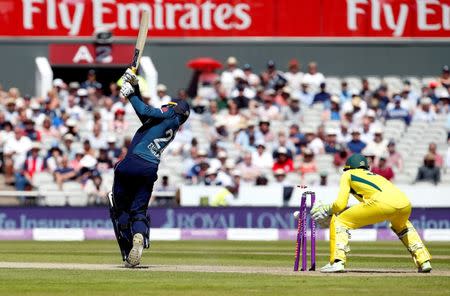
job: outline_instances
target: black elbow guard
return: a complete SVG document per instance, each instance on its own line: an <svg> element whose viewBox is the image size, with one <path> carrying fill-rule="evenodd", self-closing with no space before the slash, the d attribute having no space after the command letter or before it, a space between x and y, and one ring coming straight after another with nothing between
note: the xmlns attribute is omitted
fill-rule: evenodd
<svg viewBox="0 0 450 296"><path fill-rule="evenodd" d="M142 98L141 92L140 89L139 84L138 84L134 86L135 94L137 96L140 98Z"/></svg>

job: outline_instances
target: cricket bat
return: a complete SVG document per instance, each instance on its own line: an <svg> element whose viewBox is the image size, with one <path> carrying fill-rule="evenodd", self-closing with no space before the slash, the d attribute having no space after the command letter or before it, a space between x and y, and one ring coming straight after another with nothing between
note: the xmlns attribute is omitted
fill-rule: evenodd
<svg viewBox="0 0 450 296"><path fill-rule="evenodd" d="M140 61L144 48L147 37L148 30L149 24L149 12L147 11L143 11L142 13L139 31L138 36L136 42L133 58L130 67L133 72L136 73L138 69Z"/></svg>

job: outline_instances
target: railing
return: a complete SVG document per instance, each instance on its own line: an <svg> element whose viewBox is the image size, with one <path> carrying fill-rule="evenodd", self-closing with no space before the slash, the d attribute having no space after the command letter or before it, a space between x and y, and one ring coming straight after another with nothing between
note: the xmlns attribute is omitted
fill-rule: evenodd
<svg viewBox="0 0 450 296"><path fill-rule="evenodd" d="M63 206L67 205L72 206L86 206L88 203L88 194L83 191L78 191L48 190L50 191L42 190L24 191L6 190L2 190L0 193L0 197L16 197L20 198L25 197L30 197L35 199L34 204L41 206ZM175 198L176 193L172 191L158 191L153 193L154 196L164 198Z"/></svg>

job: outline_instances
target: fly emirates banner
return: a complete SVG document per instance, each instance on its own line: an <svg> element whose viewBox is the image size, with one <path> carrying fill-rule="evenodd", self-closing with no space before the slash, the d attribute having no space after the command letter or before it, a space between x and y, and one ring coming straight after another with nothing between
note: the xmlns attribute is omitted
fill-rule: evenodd
<svg viewBox="0 0 450 296"><path fill-rule="evenodd" d="M99 30L111 30L116 37L135 38L139 28L140 12L146 10L150 13L149 37L168 38L224 37L241 38L255 37L296 38L384 38L450 38L450 0L239 0L68 0L0 0L0 37L14 37L21 38L36 37L40 38L57 37L90 37Z"/></svg>

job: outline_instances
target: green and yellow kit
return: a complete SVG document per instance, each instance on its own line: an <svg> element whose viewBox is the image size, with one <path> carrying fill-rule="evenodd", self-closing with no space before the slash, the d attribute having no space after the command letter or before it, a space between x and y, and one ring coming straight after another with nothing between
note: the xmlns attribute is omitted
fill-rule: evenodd
<svg viewBox="0 0 450 296"><path fill-rule="evenodd" d="M411 203L403 192L388 180L381 176L362 168L346 170L341 177L339 194L332 206L333 215L330 225L330 262L334 262L335 258L346 262L346 255L349 251L348 241L349 237L349 230L385 221L389 221L392 229L398 236L411 254L416 265L419 266L424 262L432 258L414 227L408 219L411 213ZM347 208L348 201L350 193L361 202L351 207Z"/></svg>

